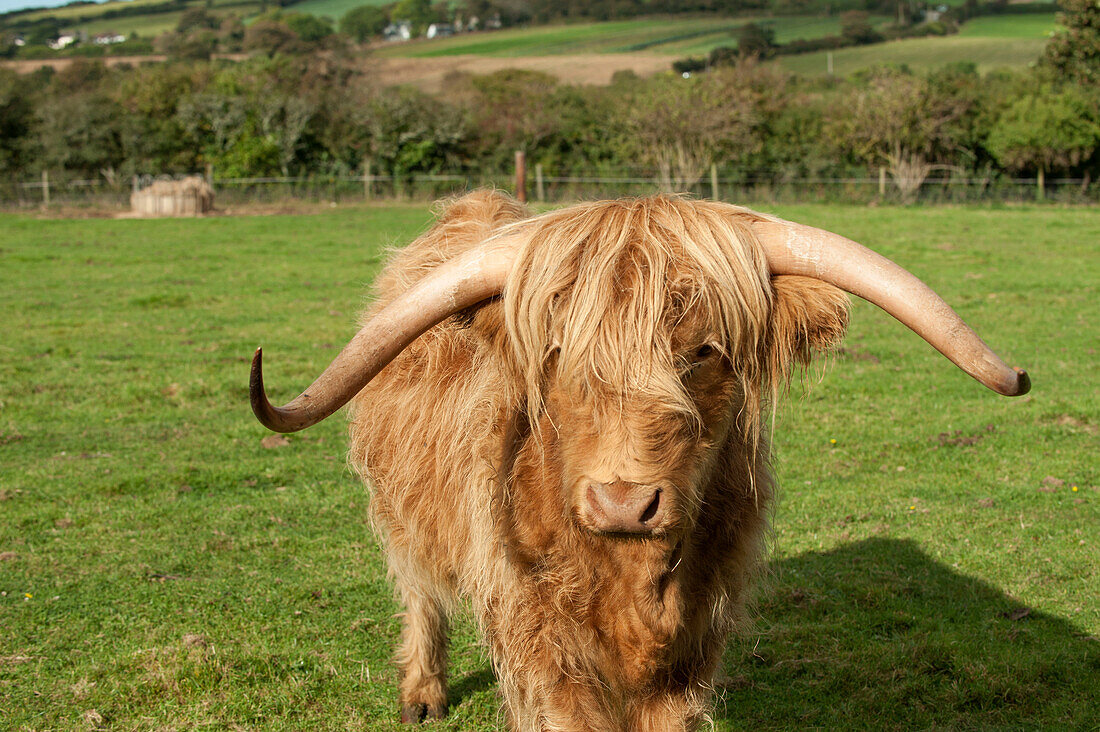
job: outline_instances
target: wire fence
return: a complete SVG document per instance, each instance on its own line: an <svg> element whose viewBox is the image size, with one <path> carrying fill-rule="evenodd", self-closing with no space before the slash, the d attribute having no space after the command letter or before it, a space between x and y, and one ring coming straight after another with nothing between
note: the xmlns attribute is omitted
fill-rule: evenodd
<svg viewBox="0 0 1100 732"><path fill-rule="evenodd" d="M689 185L671 187L697 196L736 202L767 203L886 203L913 202L928 204L999 202L1022 203L1045 201L1070 204L1100 204L1100 186L1088 178L1008 178L994 175L979 177L953 174L924 180L912 195L904 195L891 178L880 171L879 176L853 177L797 177L749 175L711 175ZM368 201L428 201L488 186L515 192L514 172L494 174L318 175L236 178L208 177L214 189L216 209L294 201L346 204ZM131 194L166 176L141 176L126 180L72 178L46 172L41 179L0 181L0 210L82 207L120 212L129 210ZM540 167L526 182L528 201L552 203L649 194L665 189L656 173L622 171L545 175Z"/></svg>

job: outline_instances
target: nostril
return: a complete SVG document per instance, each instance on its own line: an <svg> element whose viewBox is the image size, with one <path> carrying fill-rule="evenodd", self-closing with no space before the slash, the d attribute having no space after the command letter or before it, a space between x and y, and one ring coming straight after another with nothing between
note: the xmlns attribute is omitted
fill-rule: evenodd
<svg viewBox="0 0 1100 732"><path fill-rule="evenodd" d="M659 510L661 495L661 490L659 489L655 491L652 499L647 506L639 518L639 521L644 524L656 516Z"/></svg>
<svg viewBox="0 0 1100 732"><path fill-rule="evenodd" d="M588 525L600 531L619 533L651 533L662 523L667 512L666 502L662 502L661 490L653 487L640 484L618 481L609 484L592 481L586 486L581 513Z"/></svg>

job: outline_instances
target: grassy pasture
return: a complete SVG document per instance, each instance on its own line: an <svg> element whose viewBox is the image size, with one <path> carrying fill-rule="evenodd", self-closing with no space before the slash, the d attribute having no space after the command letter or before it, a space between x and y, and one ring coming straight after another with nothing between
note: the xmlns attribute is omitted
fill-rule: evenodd
<svg viewBox="0 0 1100 732"><path fill-rule="evenodd" d="M833 51L833 70L835 75L843 76L864 68L882 64L903 64L918 70L926 70L957 62L973 62L981 73L1001 67L1020 68L1033 63L1041 54L1046 43L1046 38L1014 38L953 36L900 40L866 46L844 48ZM812 53L779 57L777 61L786 70L803 75L819 75L827 73L827 52Z"/></svg>
<svg viewBox="0 0 1100 732"><path fill-rule="evenodd" d="M338 20L351 10L361 6L389 4L390 0L304 0L303 2L295 3L292 7L293 11L328 17L334 20Z"/></svg>
<svg viewBox="0 0 1100 732"><path fill-rule="evenodd" d="M1050 33L1058 27L1055 13L1032 15L1010 15L979 17L964 23L958 34L950 36L900 40L881 44L840 49L832 52L834 73L841 76L878 64L905 64L915 69L930 69L954 62L974 62L982 72L1001 67L1022 67L1034 62L1041 54ZM776 61L789 71L804 75L819 75L827 72L827 54L823 52L781 57Z"/></svg>
<svg viewBox="0 0 1100 732"><path fill-rule="evenodd" d="M960 27L958 36L969 37L1000 38L1004 39L1021 38L1031 39L1046 38L1060 26L1055 13L1047 14L1004 15L980 17L969 20Z"/></svg>
<svg viewBox="0 0 1100 732"><path fill-rule="evenodd" d="M813 38L839 32L840 22L838 17L801 16L787 17L731 17L712 16L652 18L596 23L582 23L509 29L489 33L471 34L429 41L424 40L390 45L378 51L382 55L408 57L428 57L468 54L495 56L530 56L572 54L646 52L672 55L705 54L717 46L735 46L737 29L749 22L757 22L775 30L778 42L786 42L799 38ZM305 3L294 8L307 8Z"/></svg>
<svg viewBox="0 0 1100 732"><path fill-rule="evenodd" d="M107 2L96 5L86 5L64 6L53 8L45 8L18 16L19 21L33 21L48 17L55 17L61 19L74 19L79 17L96 15L113 9L159 5L164 0L119 0L115 2Z"/></svg>
<svg viewBox="0 0 1100 732"><path fill-rule="evenodd" d="M365 494L344 466L344 426L338 417L268 448L247 404L247 362L255 345L265 345L269 388L276 401L303 389L352 333L352 321L387 246L406 241L430 221L424 206L390 206L309 215L171 220L56 220L0 215L0 617L0 718L8 729L157 728L397 729L392 651L399 631L395 605L365 515ZM728 647L717 729L811 727L916 729L1094 729L1100 721L1100 578L1096 528L1100 523L1100 378L1096 376L1100 211L1090 209L796 206L774 213L836 230L872 245L931 283L1009 362L1030 368L1034 393L1012 401L987 392L875 307L856 301L850 335L820 380L815 370L779 407L774 433L783 497L776 513L770 576L760 590L755 627ZM493 675L468 621L457 622L452 647L452 715L435 730L495 729L498 719Z"/></svg>
<svg viewBox="0 0 1100 732"><path fill-rule="evenodd" d="M91 35L107 32L114 32L123 34L129 38L136 32L143 38L150 39L167 31L174 30L178 25L184 11L174 12L91 20L75 24L65 30L72 32L83 31Z"/></svg>

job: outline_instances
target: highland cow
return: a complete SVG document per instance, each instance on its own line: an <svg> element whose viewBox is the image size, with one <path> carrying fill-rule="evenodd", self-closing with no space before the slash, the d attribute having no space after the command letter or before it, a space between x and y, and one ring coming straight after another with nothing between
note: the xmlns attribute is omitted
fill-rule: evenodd
<svg viewBox="0 0 1100 732"><path fill-rule="evenodd" d="M375 283L377 298L354 339L308 390L284 408L272 407L264 393L260 351L253 360L252 405L261 422L277 431L293 431L317 423L350 401L351 463L372 489L371 509L405 613L399 653L401 718L412 723L446 714L447 618L461 598L469 598L490 650L511 728L518 730L680 730L696 728L707 717L714 674L760 561L774 486L763 416L795 368L840 342L849 317L846 290L880 305L982 383L1005 395L1022 394L1030 387L1025 372L1008 368L933 291L894 263L840 236L721 203L665 196L581 204L537 216L505 195L481 191L449 203L432 229L397 254Z"/></svg>

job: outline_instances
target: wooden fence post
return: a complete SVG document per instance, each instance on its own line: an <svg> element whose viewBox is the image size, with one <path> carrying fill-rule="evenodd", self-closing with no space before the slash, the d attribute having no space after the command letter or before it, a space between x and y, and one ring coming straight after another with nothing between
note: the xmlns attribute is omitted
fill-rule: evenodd
<svg viewBox="0 0 1100 732"><path fill-rule="evenodd" d="M1038 168L1037 183L1037 200L1041 201L1045 200L1045 182L1044 171L1042 167Z"/></svg>
<svg viewBox="0 0 1100 732"><path fill-rule="evenodd" d="M518 149L515 153L515 183L516 197L519 202L523 203L527 203L526 180L526 167L525 152Z"/></svg>
<svg viewBox="0 0 1100 732"><path fill-rule="evenodd" d="M50 192L48 171L43 168L42 175L43 201L44 208L50 206Z"/></svg>
<svg viewBox="0 0 1100 732"><path fill-rule="evenodd" d="M207 162L205 168L205 174L206 182L208 186L213 187L213 167L212 163Z"/></svg>
<svg viewBox="0 0 1100 732"><path fill-rule="evenodd" d="M884 198L886 194L886 166L879 166L879 197Z"/></svg>
<svg viewBox="0 0 1100 732"><path fill-rule="evenodd" d="M363 163L363 174L364 194L365 200L371 200L372 196L373 181L372 172L372 163L371 158L364 158Z"/></svg>
<svg viewBox="0 0 1100 732"><path fill-rule="evenodd" d="M716 164L712 163L710 169L711 195L712 200L719 201L719 191L717 169Z"/></svg>
<svg viewBox="0 0 1100 732"><path fill-rule="evenodd" d="M535 168L536 182L536 191L537 199L541 204L545 199L543 176L543 168L541 163L537 163Z"/></svg>

